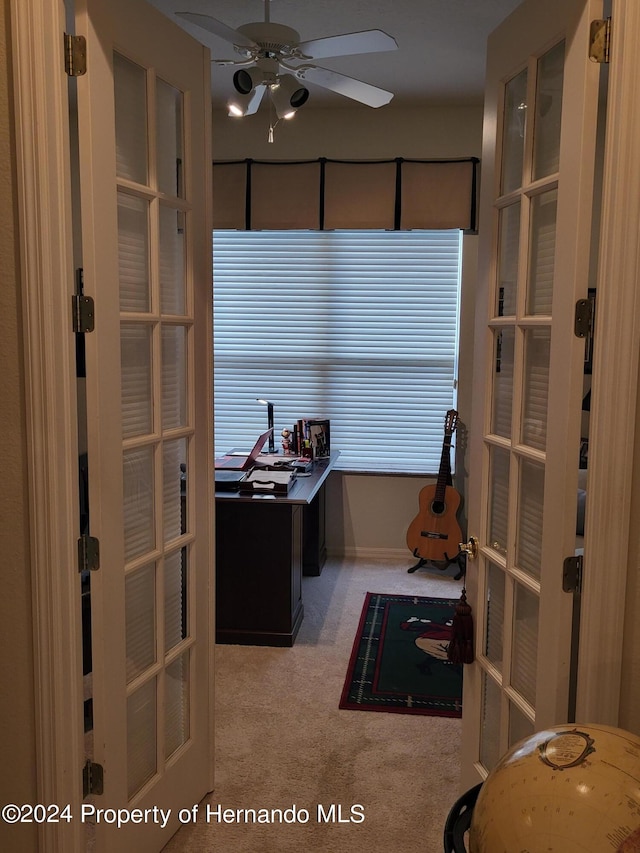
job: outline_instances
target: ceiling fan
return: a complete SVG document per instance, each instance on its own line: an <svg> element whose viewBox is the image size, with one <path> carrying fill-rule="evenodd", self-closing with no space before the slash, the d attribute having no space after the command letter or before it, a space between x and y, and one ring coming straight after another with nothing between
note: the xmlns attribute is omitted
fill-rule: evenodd
<svg viewBox="0 0 640 853"><path fill-rule="evenodd" d="M192 12L175 12L177 16L231 43L239 59L215 59L216 64L238 67L232 79L238 96L228 103L230 114L244 116L257 112L265 92L269 91L269 96L279 118L289 118L309 99L309 92L304 83L309 82L375 108L385 105L394 97L392 93L371 84L313 64L315 59L385 51L398 49L395 39L382 31L376 29L338 35L301 42L297 30L270 20L270 0L264 0L264 21L249 23L234 29L211 16Z"/></svg>

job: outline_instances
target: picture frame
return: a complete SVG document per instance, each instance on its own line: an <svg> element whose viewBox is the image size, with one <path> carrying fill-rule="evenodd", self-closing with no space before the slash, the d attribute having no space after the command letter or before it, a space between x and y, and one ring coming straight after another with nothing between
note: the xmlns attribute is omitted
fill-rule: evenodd
<svg viewBox="0 0 640 853"><path fill-rule="evenodd" d="M330 455L330 419L310 419L306 421L314 459L328 458Z"/></svg>

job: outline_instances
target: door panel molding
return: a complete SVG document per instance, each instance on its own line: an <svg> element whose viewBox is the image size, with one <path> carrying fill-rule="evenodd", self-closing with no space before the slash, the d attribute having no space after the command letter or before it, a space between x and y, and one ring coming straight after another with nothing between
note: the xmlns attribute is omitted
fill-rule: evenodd
<svg viewBox="0 0 640 853"><path fill-rule="evenodd" d="M76 405L75 347L70 308L74 285L70 188L67 81L63 64L64 2L11 0L17 167L25 365L25 403L27 416L35 674L35 714L38 802L70 804L75 815L82 797L83 738L80 579L77 572L78 506L78 459ZM83 825L76 820L39 827L39 851L84 850Z"/></svg>

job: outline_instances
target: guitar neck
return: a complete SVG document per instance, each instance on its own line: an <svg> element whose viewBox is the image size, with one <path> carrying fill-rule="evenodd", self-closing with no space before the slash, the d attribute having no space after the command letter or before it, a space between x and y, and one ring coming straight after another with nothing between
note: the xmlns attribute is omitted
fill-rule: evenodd
<svg viewBox="0 0 640 853"><path fill-rule="evenodd" d="M451 469L450 462L451 434L446 433L443 444L439 472L435 492L435 499L439 501L443 500L446 492L446 488L449 483Z"/></svg>

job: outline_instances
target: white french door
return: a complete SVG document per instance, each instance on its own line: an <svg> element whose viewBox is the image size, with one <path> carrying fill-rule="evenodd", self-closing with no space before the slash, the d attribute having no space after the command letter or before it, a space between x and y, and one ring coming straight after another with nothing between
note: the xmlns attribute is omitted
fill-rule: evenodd
<svg viewBox="0 0 640 853"><path fill-rule="evenodd" d="M468 566L467 585L476 623L476 662L465 669L463 712L463 787L469 787L482 779L512 743L542 727L567 721L569 713L573 594L563 591L563 561L574 554L581 408L585 344L574 333L575 302L588 295L599 67L588 58L590 21L601 16L602 0L526 0L491 36L488 46L480 226L480 254L474 363L469 530L478 540L479 554Z"/></svg>
<svg viewBox="0 0 640 853"><path fill-rule="evenodd" d="M88 72L77 81L84 293L95 299L95 331L86 334L89 501L90 534L100 541L100 569L91 576L92 630L93 761L104 768L104 793L89 798L99 808L154 808L171 811L167 826L154 818L119 828L98 819L95 826L96 850L159 851L178 826L177 810L194 806L212 787L212 655L213 643L211 295L210 138L210 63L207 50L141 0L79 0L76 4L76 33L87 38Z"/></svg>

